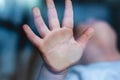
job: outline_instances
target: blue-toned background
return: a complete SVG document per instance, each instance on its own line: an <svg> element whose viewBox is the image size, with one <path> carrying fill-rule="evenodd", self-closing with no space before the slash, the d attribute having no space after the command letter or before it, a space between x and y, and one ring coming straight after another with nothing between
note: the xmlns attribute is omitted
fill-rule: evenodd
<svg viewBox="0 0 120 80"><path fill-rule="evenodd" d="M47 19L46 8L45 4L45 0L0 0L0 80L36 80L39 73L41 62L42 62L39 54L38 53L37 49L34 47L32 45L26 37L22 29L22 25L26 23L30 25L33 30L37 33L37 32L34 26L32 14L32 7L37 6L40 8L44 19L46 22L46 24L48 24ZM88 19L94 18L106 21L110 23L116 31L118 35L118 44L119 42L120 30L119 26L120 26L120 5L120 0L71 0L73 1L74 9L74 16L75 26L78 24L85 22ZM59 20L62 21L63 15L60 15L64 13L64 0L54 0L56 4L56 6L59 16Z"/></svg>

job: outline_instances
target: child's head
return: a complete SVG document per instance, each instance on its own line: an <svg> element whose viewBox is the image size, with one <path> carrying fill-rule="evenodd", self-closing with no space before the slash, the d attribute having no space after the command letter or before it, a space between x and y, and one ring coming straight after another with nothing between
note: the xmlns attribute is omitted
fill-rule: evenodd
<svg viewBox="0 0 120 80"><path fill-rule="evenodd" d="M101 21L94 21L94 22L87 24L83 24L78 27L75 28L75 38L81 37L80 36L84 30L88 27L93 27L94 29L94 34L93 36L89 41L85 49L83 56L84 59L89 59L87 60L91 59L92 60L94 56L94 60L95 58L99 58L100 55L101 57L101 53L104 53L111 50L116 49L116 40L117 42L116 38L117 40L116 34L109 24L105 22Z"/></svg>

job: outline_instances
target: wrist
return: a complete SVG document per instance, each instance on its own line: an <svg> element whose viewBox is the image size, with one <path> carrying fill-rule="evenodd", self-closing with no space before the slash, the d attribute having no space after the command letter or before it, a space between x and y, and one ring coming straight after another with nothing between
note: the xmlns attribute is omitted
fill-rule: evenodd
<svg viewBox="0 0 120 80"><path fill-rule="evenodd" d="M67 70L60 72L55 72L49 69L47 66L43 65L40 72L39 80L64 80L66 76L67 72Z"/></svg>
<svg viewBox="0 0 120 80"><path fill-rule="evenodd" d="M59 70L57 70L52 68L46 64L44 64L43 67L53 74L62 74L67 73L67 69Z"/></svg>

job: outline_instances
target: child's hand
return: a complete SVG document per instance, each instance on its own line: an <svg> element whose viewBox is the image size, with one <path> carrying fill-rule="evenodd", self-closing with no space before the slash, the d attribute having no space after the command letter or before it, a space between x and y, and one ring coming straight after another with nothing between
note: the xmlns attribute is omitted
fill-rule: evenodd
<svg viewBox="0 0 120 80"><path fill-rule="evenodd" d="M24 25L23 27L26 34L30 41L42 52L42 56L45 62L50 68L52 70L56 72L62 71L66 69L76 63L81 57L85 46L88 40L91 36L93 34L93 30L92 28L88 28L81 36L78 40L75 40L73 34L73 13L72 4L71 0L66 0L65 12L63 21L62 26L61 28L59 23L56 10L54 4L53 0L46 0L48 10L48 14L49 24L50 29L46 26L41 16L39 9L37 7L33 9L33 14L36 27L39 33L42 37L42 38L39 37L33 33L31 29L30 29L28 25Z"/></svg>

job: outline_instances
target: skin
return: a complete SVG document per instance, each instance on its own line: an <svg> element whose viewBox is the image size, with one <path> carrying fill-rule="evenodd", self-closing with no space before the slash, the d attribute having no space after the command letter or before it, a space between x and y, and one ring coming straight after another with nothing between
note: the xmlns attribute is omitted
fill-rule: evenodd
<svg viewBox="0 0 120 80"><path fill-rule="evenodd" d="M23 27L23 28L29 40L38 48L40 52L43 52L40 54L43 58L46 65L47 63L47 67L45 64L40 73L40 75L39 80L64 80L62 77L66 75L62 73L63 71L65 74L65 72L67 69L68 68L74 64L79 61L83 53L84 49L86 45L86 44L92 35L94 31L94 29L92 28L87 28L81 36L76 40L74 39L73 32L73 27L74 23L73 18L73 13L72 4L71 0L65 0L65 11L63 20L62 25L62 27L60 27L60 25L57 14L53 0L46 0L46 2L48 10L48 20L50 29L48 29L48 28L44 22L41 15L40 11L37 7L33 8L33 10L34 22L39 33L41 37L40 37L35 34L34 33L26 23ZM59 73L61 73L60 75L59 77ZM56 74L53 73L55 72Z"/></svg>
<svg viewBox="0 0 120 80"><path fill-rule="evenodd" d="M94 35L92 37L88 42L86 47L85 48L84 53L82 57L80 62L83 64L87 64L102 62L108 62L115 61L119 61L120 59L119 51L117 49L117 45L116 47L117 41L117 37L115 32L107 22L101 21L95 21L97 20L93 21L88 24L88 23L78 25L80 26L76 28L75 29L75 33L76 31L75 35L76 39L77 37L78 39L81 34L81 30L82 30L86 27L92 26L90 27L94 28L95 32L94 30Z"/></svg>

